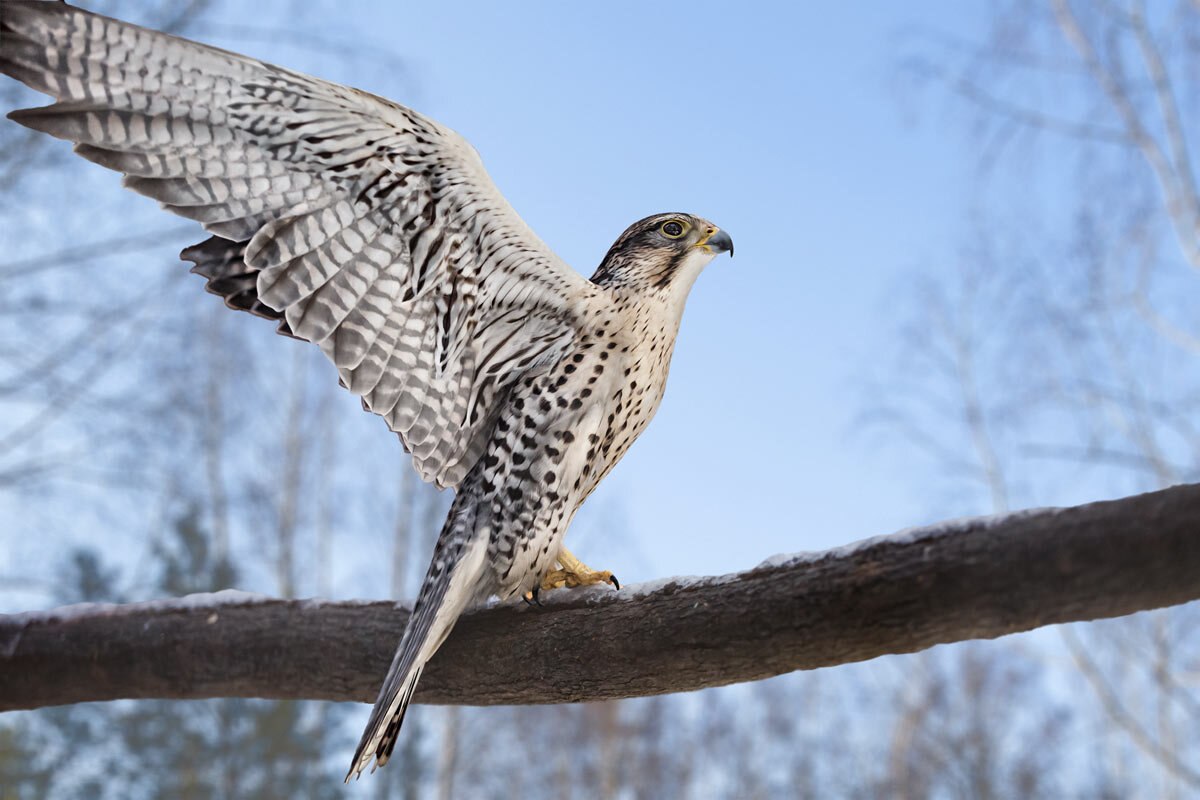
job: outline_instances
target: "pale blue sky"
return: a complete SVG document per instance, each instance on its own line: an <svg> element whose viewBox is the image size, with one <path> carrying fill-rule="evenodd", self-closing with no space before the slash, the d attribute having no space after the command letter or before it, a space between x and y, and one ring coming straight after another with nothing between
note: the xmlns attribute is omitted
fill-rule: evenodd
<svg viewBox="0 0 1200 800"><path fill-rule="evenodd" d="M665 401L653 425L579 515L574 536L584 556L632 581L677 573L712 573L750 566L774 552L822 548L936 517L902 451L885 457L852 433L864 383L872 376L895 322L887 295L915 264L950 257L957 245L969 173L960 130L947 130L937 103L922 103L896 77L902 37L923 29L972 31L962 4L738 4L376 3L303 4L301 13L320 20L332 40L349 40L369 29L371 45L355 60L331 59L297 44L215 29L206 38L291 67L360 86L408 104L458 130L476 146L493 178L520 214L567 261L588 275L623 227L646 214L679 209L709 217L734 236L738 257L716 261L697 283L687 309ZM604 525L628 526L625 537L604 537ZM405 61L404 71L378 57L389 50Z"/></svg>

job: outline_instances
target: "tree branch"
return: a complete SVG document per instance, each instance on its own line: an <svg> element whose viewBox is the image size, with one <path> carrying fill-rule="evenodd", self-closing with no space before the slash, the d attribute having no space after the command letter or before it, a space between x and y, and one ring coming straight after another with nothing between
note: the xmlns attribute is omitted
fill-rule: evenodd
<svg viewBox="0 0 1200 800"><path fill-rule="evenodd" d="M1074 633L1064 628L1061 633L1075 663L1096 692L1106 713L1128 734L1135 745L1168 769L1171 773L1195 787L1200 788L1200 773L1180 758L1175 748L1165 746L1142 726L1138 718L1123 705L1118 693L1109 682L1084 645Z"/></svg>
<svg viewBox="0 0 1200 800"><path fill-rule="evenodd" d="M1200 485L1186 485L1114 501L960 521L873 539L829 552L778 558L744 573L697 579L672 579L622 590L597 589L551 592L542 610L508 603L465 616L424 673L417 700L425 703L482 704L572 702L686 691L922 649L963 639L992 638L1049 624L1114 616L1200 599ZM122 698L198 698L240 696L372 701L408 615L388 603L285 601L235 592L130 605L87 605L0 617L0 710Z"/></svg>

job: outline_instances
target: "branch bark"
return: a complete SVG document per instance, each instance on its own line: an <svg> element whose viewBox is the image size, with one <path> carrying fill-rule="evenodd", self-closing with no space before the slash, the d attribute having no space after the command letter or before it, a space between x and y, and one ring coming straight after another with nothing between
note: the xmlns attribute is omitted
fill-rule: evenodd
<svg viewBox="0 0 1200 800"><path fill-rule="evenodd" d="M928 648L939 643L994 637L1056 623L1116 616L1200 599L1200 483L1091 505L953 522L872 539L829 552L778 558L746 572L698 579L676 578L623 590L595 589L551 592L542 610L506 603L466 615L424 673L416 700L427 703L486 704L575 702L686 691ZM121 606L89 605L0 617L0 710L123 698L253 697L373 701L408 615L390 603L285 601L235 592Z"/></svg>

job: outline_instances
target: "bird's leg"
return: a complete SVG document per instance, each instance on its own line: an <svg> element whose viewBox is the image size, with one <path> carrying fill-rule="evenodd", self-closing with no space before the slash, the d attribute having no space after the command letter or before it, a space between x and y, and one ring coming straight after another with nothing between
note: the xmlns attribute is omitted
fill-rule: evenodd
<svg viewBox="0 0 1200 800"><path fill-rule="evenodd" d="M542 579L541 588L547 590L561 588L571 588L602 583L611 583L615 588L620 589L620 583L610 571L599 571L593 570L580 561L564 547L560 550L557 560L560 568L549 571Z"/></svg>

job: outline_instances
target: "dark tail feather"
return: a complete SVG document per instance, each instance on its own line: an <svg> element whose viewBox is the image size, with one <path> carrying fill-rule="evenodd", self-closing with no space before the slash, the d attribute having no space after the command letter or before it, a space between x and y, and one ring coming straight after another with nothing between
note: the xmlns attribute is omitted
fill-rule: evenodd
<svg viewBox="0 0 1200 800"><path fill-rule="evenodd" d="M345 781L358 777L372 760L376 762L372 770L385 765L393 752L399 732L422 670L424 664L415 664L415 658L421 647L421 642L410 643L409 636L410 631L406 631L363 733L354 755L351 767L346 776Z"/></svg>
<svg viewBox="0 0 1200 800"><path fill-rule="evenodd" d="M346 780L358 775L374 760L377 766L385 765L394 749L400 728L424 666L448 636L459 616L478 597L481 575L485 568L486 538L474 536L475 515L471 499L460 494L456 499L434 551L431 563L404 634L356 751Z"/></svg>
<svg viewBox="0 0 1200 800"><path fill-rule="evenodd" d="M355 756L356 763L361 761L372 734L377 731L380 724L385 722L382 735L375 747L367 756L367 761L373 755L375 762L372 770L386 765L398 741L398 735L424 666L416 669L407 682L402 685L403 691L399 699L399 703L389 718L383 720L381 714L379 719L373 718L366 729ZM376 708L381 711L392 704L381 702ZM353 768L347 777L354 773Z"/></svg>
<svg viewBox="0 0 1200 800"><path fill-rule="evenodd" d="M244 254L248 241L235 242L218 236L213 236L203 242L185 249L180 254L181 259L193 262L192 272L207 279L206 290L221 297L228 307L278 322L277 332L296 339L282 313L260 302L257 290L257 279L259 271L245 263Z"/></svg>

